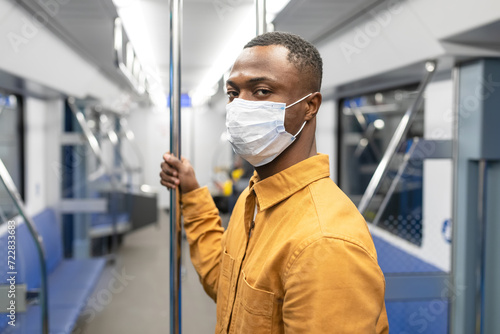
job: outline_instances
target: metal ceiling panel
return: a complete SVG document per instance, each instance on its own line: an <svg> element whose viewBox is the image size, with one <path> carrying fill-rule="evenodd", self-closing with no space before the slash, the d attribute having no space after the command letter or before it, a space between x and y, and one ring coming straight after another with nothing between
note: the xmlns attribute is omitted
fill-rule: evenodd
<svg viewBox="0 0 500 334"><path fill-rule="evenodd" d="M113 35L114 20L118 15L114 6L111 0L97 0L71 1L56 5L46 5L48 2L40 0L20 0L17 2L34 15L39 15L43 12L48 21L44 24L67 44L71 47L83 57L100 69L103 74L123 88L132 91L127 81L117 70L114 64Z"/></svg>
<svg viewBox="0 0 500 334"><path fill-rule="evenodd" d="M19 0L18 3L33 13L45 12L48 18L47 26L56 33L59 37L102 71L107 77L132 93L129 83L116 68L114 63L113 34L114 18L118 16L112 0L96 0L70 1L53 8L42 6L47 1L39 0ZM227 45L231 42L234 32L244 17L253 10L253 0L226 1L208 0L184 0L182 67L182 91L187 92L196 87ZM298 34L309 40L314 42L319 40L355 17L364 13L382 0L292 0L274 20L276 30L287 31ZM168 1L160 0L141 0L152 49L165 89L168 89L169 51L169 8Z"/></svg>
<svg viewBox="0 0 500 334"><path fill-rule="evenodd" d="M275 30L280 31L285 31L297 34L312 42L318 42L337 29L339 29L345 24L356 17L363 14L385 0L292 0L274 20Z"/></svg>

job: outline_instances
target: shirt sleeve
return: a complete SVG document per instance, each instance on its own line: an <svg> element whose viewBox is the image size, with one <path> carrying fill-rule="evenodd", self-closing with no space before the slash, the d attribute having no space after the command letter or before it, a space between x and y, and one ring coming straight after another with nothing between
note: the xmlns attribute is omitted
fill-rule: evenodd
<svg viewBox="0 0 500 334"><path fill-rule="evenodd" d="M199 276L204 289L211 298L216 301L221 256L222 248L221 244L224 231L221 225L221 221L218 210L207 188L203 187L182 195L182 211L184 219L184 225L190 249L190 254L192 262Z"/></svg>
<svg viewBox="0 0 500 334"><path fill-rule="evenodd" d="M375 259L359 245L341 239L324 237L313 242L306 247L298 250L293 254L288 265L289 270L284 274L285 294L283 302L283 317L286 334L303 333L331 333L342 334L361 333L365 334L376 333L388 333L388 327L384 301L385 285L385 279Z"/></svg>

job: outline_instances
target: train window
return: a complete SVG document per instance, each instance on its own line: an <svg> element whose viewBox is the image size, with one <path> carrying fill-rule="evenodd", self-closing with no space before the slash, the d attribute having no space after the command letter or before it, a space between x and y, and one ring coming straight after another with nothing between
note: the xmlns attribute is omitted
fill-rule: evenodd
<svg viewBox="0 0 500 334"><path fill-rule="evenodd" d="M7 169L20 193L24 200L24 173L23 140L24 136L23 123L22 100L19 96L0 91L0 157ZM14 208L13 203L8 196L6 190L3 186L0 190L0 215L8 219L17 214L17 210Z"/></svg>
<svg viewBox="0 0 500 334"><path fill-rule="evenodd" d="M339 185L357 206L383 156L394 133L405 112L416 98L415 86L400 89L384 91L347 98L340 101L339 116L340 132L339 149ZM400 167L405 154L412 145L414 138L423 138L423 111L419 110L402 146L390 163L387 174L382 180L380 188L374 197L365 213L366 220L416 245L422 245L422 163L410 163L403 171ZM395 189L393 183L397 183ZM385 209L379 210L381 206Z"/></svg>

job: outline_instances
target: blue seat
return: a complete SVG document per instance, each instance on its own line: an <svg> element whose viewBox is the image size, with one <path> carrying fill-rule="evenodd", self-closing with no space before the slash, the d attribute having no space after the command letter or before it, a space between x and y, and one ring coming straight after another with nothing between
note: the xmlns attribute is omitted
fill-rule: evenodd
<svg viewBox="0 0 500 334"><path fill-rule="evenodd" d="M41 235L45 253L45 259L48 275L48 296L50 333L59 334L72 332L79 316L82 311L100 276L105 265L105 259L73 259L69 260L63 259L63 251L61 233L54 211L47 209L33 218L37 231ZM16 229L17 270L18 272L17 283L26 283L28 290L34 290L39 289L41 284L40 265L35 243L29 234L26 224L22 223ZM30 305L26 313L16 314L16 327L10 327L5 321L0 321L0 333L39 333L41 328L40 305ZM4 239L8 236L0 236L0 242ZM2 283L6 282L6 277L2 277ZM1 252L8 248L2 247Z"/></svg>
<svg viewBox="0 0 500 334"><path fill-rule="evenodd" d="M8 275L7 272L9 272L8 268L7 255L8 235L9 234L5 233L1 235L0 236L0 252L2 255L3 261L0 261L0 284L7 284ZM9 319L4 315L6 314L0 314L0 332L4 330L3 329L7 328Z"/></svg>
<svg viewBox="0 0 500 334"><path fill-rule="evenodd" d="M412 333L421 332L437 334L447 332L448 324L448 303L440 300L413 300L409 301L386 301L386 307L390 329L391 333ZM408 253L394 245L376 236L372 236L377 252L378 262L384 274L400 274L404 275L410 273L430 273L443 272L439 268ZM432 314L432 326L427 327L428 320L422 316L421 310L427 310L433 305L437 305L441 308L437 312Z"/></svg>
<svg viewBox="0 0 500 334"><path fill-rule="evenodd" d="M384 274L391 273L403 273L420 272L424 273L435 272L441 272L441 270L433 265L414 256L406 252L394 245L377 236L372 236L375 247L377 251L379 265Z"/></svg>

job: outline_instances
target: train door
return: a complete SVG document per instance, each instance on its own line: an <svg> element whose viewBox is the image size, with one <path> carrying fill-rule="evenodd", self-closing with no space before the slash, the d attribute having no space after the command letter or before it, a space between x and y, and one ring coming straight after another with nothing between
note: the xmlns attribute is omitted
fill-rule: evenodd
<svg viewBox="0 0 500 334"><path fill-rule="evenodd" d="M439 105L439 94L432 96L431 92L443 88L439 85L427 86L427 99L424 104L422 93L426 85L413 85L348 97L340 100L339 109L338 184L360 209L368 223L377 251L379 264L386 278L386 305L391 333L448 333L449 300L456 291L449 278L451 263L451 228L452 182L451 140L433 132L436 118L428 115ZM409 110L413 112L411 120L395 151L389 156L387 151L392 149L391 143L400 130L401 124L407 120ZM366 193L373 185L374 175L380 177L376 190L367 202ZM445 81L445 88L449 90L451 102L451 81ZM385 172L381 174L380 166L385 163Z"/></svg>

